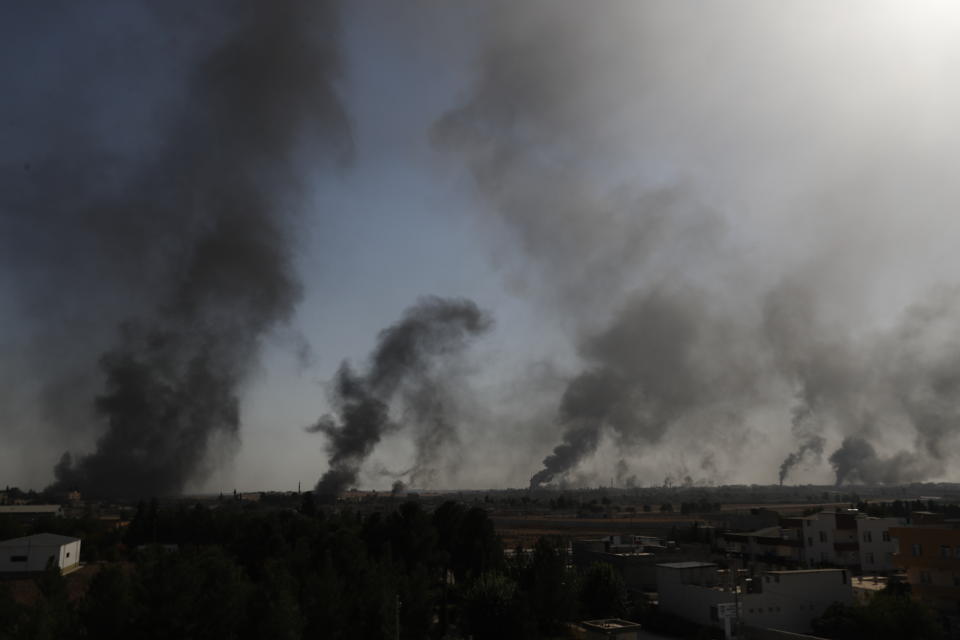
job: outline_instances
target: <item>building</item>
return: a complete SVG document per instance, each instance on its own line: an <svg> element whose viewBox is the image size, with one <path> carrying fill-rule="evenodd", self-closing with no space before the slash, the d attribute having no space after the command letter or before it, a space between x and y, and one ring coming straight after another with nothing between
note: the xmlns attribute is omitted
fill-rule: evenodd
<svg viewBox="0 0 960 640"><path fill-rule="evenodd" d="M63 515L63 511L61 505L49 504L42 505L0 505L0 518L9 518L27 522L32 522L42 517L59 517Z"/></svg>
<svg viewBox="0 0 960 640"><path fill-rule="evenodd" d="M79 567L81 539L44 533L4 541L0 542L0 574L18 574L44 571L51 562L64 573Z"/></svg>
<svg viewBox="0 0 960 640"><path fill-rule="evenodd" d="M629 591L652 591L656 589L656 565L670 559L679 559L679 552L676 546L659 539L645 536L611 535L602 538L573 540L572 545L572 562L580 571L585 571L593 564L599 562L610 564L622 577Z"/></svg>
<svg viewBox="0 0 960 640"><path fill-rule="evenodd" d="M741 558L746 562L762 562L767 564L794 567L800 566L803 556L803 542L800 538L799 528L795 529L776 526L745 533L735 532L726 532L721 535L724 545L724 551L730 556Z"/></svg>
<svg viewBox="0 0 960 640"><path fill-rule="evenodd" d="M889 534L898 541L898 549L893 561L905 571L914 596L945 613L960 613L960 529L945 524L892 528Z"/></svg>
<svg viewBox="0 0 960 640"><path fill-rule="evenodd" d="M787 571L768 571L756 578L753 593L748 593L743 597L741 607L741 620L750 627L768 628L797 633L811 632L811 620L821 616L832 603L853 604L854 598L849 572L845 569L807 569Z"/></svg>
<svg viewBox="0 0 960 640"><path fill-rule="evenodd" d="M714 626L718 620L716 613L718 606L736 602L740 596L733 590L734 579L728 572L721 570L713 563L693 561L662 563L656 566L658 602L660 610L703 626Z"/></svg>
<svg viewBox="0 0 960 640"><path fill-rule="evenodd" d="M853 604L853 594L847 569L814 569L783 571L766 571L753 578L747 578L744 572L731 573L720 569L715 564L698 562L663 563L657 566L659 606L661 610L704 626L719 626L726 612L732 611L738 616L741 623L750 627L775 629L795 633L805 633L811 631L811 621L820 616L833 603Z"/></svg>
<svg viewBox="0 0 960 640"><path fill-rule="evenodd" d="M889 573L895 570L894 557L898 550L897 540L890 533L891 528L904 526L906 520L899 518L887 518L861 517L856 520L857 536L859 546L860 566L863 573Z"/></svg>
<svg viewBox="0 0 960 640"><path fill-rule="evenodd" d="M858 539L857 519L859 514L855 510L822 512L801 519L801 535L804 543L803 564L808 567L832 566L855 567L860 565L860 549Z"/></svg>

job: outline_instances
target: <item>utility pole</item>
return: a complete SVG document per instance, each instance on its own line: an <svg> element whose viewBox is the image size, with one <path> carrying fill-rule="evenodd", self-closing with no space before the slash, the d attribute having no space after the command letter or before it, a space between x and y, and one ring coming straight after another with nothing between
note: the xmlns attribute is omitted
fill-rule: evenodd
<svg viewBox="0 0 960 640"><path fill-rule="evenodd" d="M398 592L396 595L395 618L395 640L400 640L400 613L401 601Z"/></svg>

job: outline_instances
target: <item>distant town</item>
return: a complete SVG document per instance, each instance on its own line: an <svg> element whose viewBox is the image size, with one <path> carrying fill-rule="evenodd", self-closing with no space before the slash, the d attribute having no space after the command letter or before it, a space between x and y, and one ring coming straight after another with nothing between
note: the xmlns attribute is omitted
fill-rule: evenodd
<svg viewBox="0 0 960 640"><path fill-rule="evenodd" d="M174 637L595 638L946 638L960 635L960 484L918 484L895 487L749 486L499 490L493 491L348 491L332 501L312 492L249 492L126 501L89 500L78 492L40 493L10 488L0 492L0 638Z"/></svg>

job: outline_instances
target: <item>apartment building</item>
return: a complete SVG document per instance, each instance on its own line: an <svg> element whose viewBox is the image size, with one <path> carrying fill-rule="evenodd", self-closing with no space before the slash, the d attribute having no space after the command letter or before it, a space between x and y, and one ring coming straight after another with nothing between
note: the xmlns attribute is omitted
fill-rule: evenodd
<svg viewBox="0 0 960 640"><path fill-rule="evenodd" d="M941 524L909 527L895 527L890 530L890 535L898 541L898 550L893 559L896 564L905 570L914 596L944 612L960 613L960 528Z"/></svg>

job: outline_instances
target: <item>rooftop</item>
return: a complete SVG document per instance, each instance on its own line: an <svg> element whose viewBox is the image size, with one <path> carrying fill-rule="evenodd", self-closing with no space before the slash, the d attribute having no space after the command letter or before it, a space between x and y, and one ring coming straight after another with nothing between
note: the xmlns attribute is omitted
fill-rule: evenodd
<svg viewBox="0 0 960 640"><path fill-rule="evenodd" d="M44 533L23 537L0 541L0 547L21 547L26 545L47 546L59 546L79 541L80 539L61 535Z"/></svg>
<svg viewBox="0 0 960 640"><path fill-rule="evenodd" d="M2 505L0 508L0 515L9 514L21 514L44 513L56 513L60 511L61 507L58 505Z"/></svg>
<svg viewBox="0 0 960 640"><path fill-rule="evenodd" d="M641 628L641 624L621 619L612 618L608 619L603 619L581 622L580 625L588 629L593 629L607 631L622 631L637 630Z"/></svg>
<svg viewBox="0 0 960 640"><path fill-rule="evenodd" d="M715 568L717 565L713 563L694 561L685 561L683 562L661 563L656 566L673 569L683 569L706 568Z"/></svg>
<svg viewBox="0 0 960 640"><path fill-rule="evenodd" d="M775 570L763 572L766 574L787 575L798 574L823 573L832 573L847 570L840 568L827 568L823 569L810 569L788 570Z"/></svg>

